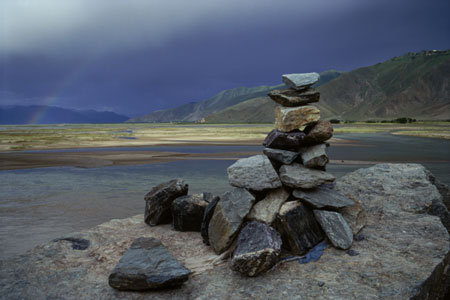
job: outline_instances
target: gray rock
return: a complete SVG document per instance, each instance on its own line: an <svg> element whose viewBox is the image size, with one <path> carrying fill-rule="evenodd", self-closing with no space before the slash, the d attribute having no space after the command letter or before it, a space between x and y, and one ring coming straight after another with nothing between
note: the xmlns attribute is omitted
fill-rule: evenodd
<svg viewBox="0 0 450 300"><path fill-rule="evenodd" d="M320 186L315 189L309 190L301 190L297 189L293 191L293 197L307 203L315 208L330 208L335 209L352 206L355 204L353 201L338 191L327 187Z"/></svg>
<svg viewBox="0 0 450 300"><path fill-rule="evenodd" d="M308 106L292 107L287 108L279 106L275 107L275 128L280 131L285 132L290 132L296 130L305 125L318 121L320 118L320 110L313 106L309 105Z"/></svg>
<svg viewBox="0 0 450 300"><path fill-rule="evenodd" d="M251 277L255 276L270 269L278 262L282 244L281 238L279 233L268 225L254 221L247 224L240 232L237 241L237 246L233 254L231 262L231 269Z"/></svg>
<svg viewBox="0 0 450 300"><path fill-rule="evenodd" d="M299 151L302 146L307 145L303 142L305 135L303 132L298 131L294 131L287 133L279 131L275 129L268 134L263 143L263 146L274 149L279 149L293 151Z"/></svg>
<svg viewBox="0 0 450 300"><path fill-rule="evenodd" d="M283 245L291 251L295 255L302 255L321 241L325 237L311 210L304 205L299 201L289 201L282 206L277 217L275 225L283 240Z"/></svg>
<svg viewBox="0 0 450 300"><path fill-rule="evenodd" d="M261 191L267 189L273 189L281 186L281 182L269 159L264 155L256 155L244 159L240 159L230 166L227 170L229 182L232 186L245 188L256 191Z"/></svg>
<svg viewBox="0 0 450 300"><path fill-rule="evenodd" d="M313 89L309 89L303 92L300 92L294 89L287 89L285 90L274 90L268 93L268 96L274 101L286 107L295 107L305 105L312 103L318 102L320 98L320 93Z"/></svg>
<svg viewBox="0 0 450 300"><path fill-rule="evenodd" d="M353 234L351 229L345 220L342 215L336 212L321 210L314 210L314 214L317 220L320 224L323 230L326 234L328 238L334 246L334 247L342 249L347 249L351 247L353 240Z"/></svg>
<svg viewBox="0 0 450 300"><path fill-rule="evenodd" d="M285 185L293 188L310 189L315 188L322 184L327 183L334 183L335 177L327 172L307 168L297 163L294 163L290 165L284 165L279 169L281 182Z"/></svg>
<svg viewBox="0 0 450 300"><path fill-rule="evenodd" d="M319 121L311 124L305 127L304 132L306 134L305 139L305 143L310 144L316 144L325 142L333 136L333 129L332 124L328 121L323 120L319 120Z"/></svg>
<svg viewBox="0 0 450 300"><path fill-rule="evenodd" d="M204 243L209 246L209 240L208 229L210 221L214 213L215 208L217 204L220 199L221 198L217 196L215 197L208 198L209 202L209 203L204 212L201 228L201 234L203 239L203 243Z"/></svg>
<svg viewBox="0 0 450 300"><path fill-rule="evenodd" d="M200 231L204 213L205 209L208 204L204 199L204 194L195 194L191 195L182 196L177 198L173 201L171 209L173 218L173 226L174 230L181 231Z"/></svg>
<svg viewBox="0 0 450 300"><path fill-rule="evenodd" d="M249 214L247 218L250 220L254 220L266 223L267 224L272 224L275 219L278 212L283 204L288 198L291 195L283 188L279 188L268 193L265 198L255 204Z"/></svg>
<svg viewBox="0 0 450 300"><path fill-rule="evenodd" d="M328 162L329 160L326 151L327 145L323 143L320 144L311 146L303 148L301 154L302 162L305 167L312 168L324 168Z"/></svg>
<svg viewBox="0 0 450 300"><path fill-rule="evenodd" d="M295 89L304 89L316 83L320 79L320 75L318 73L312 72L314 73L308 73L290 74L286 74L282 75L282 81L289 87Z"/></svg>
<svg viewBox="0 0 450 300"><path fill-rule="evenodd" d="M338 209L337 210L344 218L351 229L354 236L357 234L366 226L367 222L366 212L359 201L355 201L355 205Z"/></svg>
<svg viewBox="0 0 450 300"><path fill-rule="evenodd" d="M144 198L146 202L144 220L148 225L153 226L160 224L166 223L170 223L172 219L172 215L170 210L173 201L180 196L187 195L188 191L188 185L181 179L175 179L168 182L162 183L152 189Z"/></svg>
<svg viewBox="0 0 450 300"><path fill-rule="evenodd" d="M233 272L226 264L213 264L212 260L217 258L212 249L203 244L201 236L195 232L180 232L172 230L170 225L163 225L150 228L143 221L143 214L124 219L116 219L77 233L72 233L66 236L89 240L91 245L84 251L73 250L70 241L46 242L21 255L0 260L1 299L31 299L35 300L52 299L145 299L149 297L156 300L175 299L258 299L276 298L297 299L359 299L364 300L405 299L449 299L450 281L448 274L450 267L450 237L438 216L428 214L427 208L439 194L434 184L430 182L424 168L418 165L400 164L381 168L375 166L369 171L359 170L338 180L337 185L347 197L362 204L366 211L367 223L360 233L366 238L353 244L351 249L358 252L359 256L350 256L333 247L325 249L321 258L314 263L302 264L295 262L283 262L256 280ZM122 292L115 290L107 284L109 274L122 255L129 247L134 238L141 236L159 238L173 256L196 275L179 288L166 290L153 290L151 294Z"/></svg>
<svg viewBox="0 0 450 300"><path fill-rule="evenodd" d="M188 279L188 277L191 272L180 264L167 250L159 241L153 238L146 238L142 237L136 239L122 257L109 276L109 285L115 289L139 291L154 289L169 288L179 286Z"/></svg>
<svg viewBox="0 0 450 300"><path fill-rule="evenodd" d="M300 153L286 150L268 148L264 148L263 152L269 159L274 160L282 164L290 164L295 161L295 159L300 155L298 154Z"/></svg>
<svg viewBox="0 0 450 300"><path fill-rule="evenodd" d="M220 254L227 250L232 243L238 232L242 224L244 219L250 211L256 199L246 189L240 188L235 188L230 192L225 193L215 207L214 213L208 228L209 241L214 250L218 254Z"/></svg>

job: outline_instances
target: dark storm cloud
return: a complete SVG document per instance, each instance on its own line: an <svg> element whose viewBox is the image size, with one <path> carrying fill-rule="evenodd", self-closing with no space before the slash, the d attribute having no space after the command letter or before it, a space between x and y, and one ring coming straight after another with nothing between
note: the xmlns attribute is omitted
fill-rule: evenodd
<svg viewBox="0 0 450 300"><path fill-rule="evenodd" d="M446 1L326 0L242 1L187 1L183 0L145 1L48 1L1 1L0 41L1 71L0 103L51 103L68 107L106 109L134 115L193 101L201 100L227 88L279 83L281 73L319 71L330 69L349 70L357 67L372 64L409 51L450 48L450 23L447 16L450 6Z"/></svg>

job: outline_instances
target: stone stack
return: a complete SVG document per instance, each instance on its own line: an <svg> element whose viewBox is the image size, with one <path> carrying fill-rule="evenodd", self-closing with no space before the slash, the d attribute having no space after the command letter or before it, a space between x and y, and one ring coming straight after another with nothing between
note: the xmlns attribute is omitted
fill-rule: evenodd
<svg viewBox="0 0 450 300"><path fill-rule="evenodd" d="M289 88L270 92L269 97L280 105L275 108L275 129L270 132L264 141L264 155L258 155L239 160L227 169L229 182L235 188L223 196L216 206L208 227L209 242L217 254L227 252L232 253L231 268L249 276L254 276L271 268L278 262L283 248L293 255L301 256L306 254L327 237L334 247L341 249L349 249L353 241L353 234L362 228L351 228L348 223L362 210L354 202L334 189L335 177L325 171L328 161L326 141L332 137L333 129L329 121L320 120L320 110L310 104L319 101L320 94L311 87L319 80L319 74L315 73L282 75L282 80ZM341 214L354 207L358 210Z"/></svg>

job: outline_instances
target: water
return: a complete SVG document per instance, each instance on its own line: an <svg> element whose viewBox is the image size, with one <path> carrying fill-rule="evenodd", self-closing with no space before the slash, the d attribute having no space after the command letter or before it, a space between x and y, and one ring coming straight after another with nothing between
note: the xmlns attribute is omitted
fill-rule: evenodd
<svg viewBox="0 0 450 300"><path fill-rule="evenodd" d="M14 254L23 253L35 245L46 242L69 233L91 227L114 218L123 218L142 213L144 208L144 195L156 184L178 177L184 178L190 186L190 194L205 191L221 194L230 188L227 181L226 168L234 162L227 160L189 160L166 163L131 166L115 166L87 169L64 167L0 171L0 258L8 257ZM342 146L330 147L329 152L331 159L340 160L420 162L428 168L443 182L450 184L450 141L398 136L392 136L388 134L347 134L336 136L351 140L359 146ZM262 150L261 146L169 146L161 147L109 148L106 150L135 151L149 150L194 153L253 152ZM371 165L353 165L331 164L326 169L338 178L361 167L366 167ZM77 149L77 151L91 151L94 149ZM93 151L106 151L103 147ZM40 152L54 152L60 150Z"/></svg>

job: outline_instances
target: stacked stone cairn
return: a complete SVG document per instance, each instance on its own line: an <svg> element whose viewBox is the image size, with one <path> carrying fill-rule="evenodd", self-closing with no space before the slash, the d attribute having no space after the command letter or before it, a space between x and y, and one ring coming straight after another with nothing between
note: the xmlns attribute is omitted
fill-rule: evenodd
<svg viewBox="0 0 450 300"><path fill-rule="evenodd" d="M200 231L205 244L210 245L217 255L231 258L230 265L232 269L248 276L255 276L272 268L281 260L287 258L303 259L320 246L322 251L327 239L336 249L350 249L354 235L362 228L355 220L362 208L356 208L353 201L333 188L335 177L325 171L328 162L326 141L332 137L333 129L330 122L320 120L320 111L310 104L319 101L320 95L311 86L319 80L319 73L282 75L282 80L290 88L269 92L270 98L279 104L275 110L275 129L270 132L264 141L264 154L238 160L227 169L229 182L233 189L218 198L209 193L188 195L188 185L180 178L155 186L145 197L145 222L151 226L172 222L172 229L179 231ZM109 282L112 287L123 290L143 290L177 286L187 280L190 272L171 256L160 242L149 238L139 238L130 247L111 273Z"/></svg>

